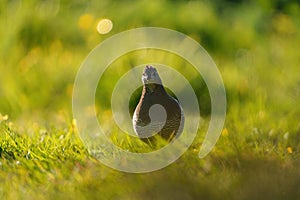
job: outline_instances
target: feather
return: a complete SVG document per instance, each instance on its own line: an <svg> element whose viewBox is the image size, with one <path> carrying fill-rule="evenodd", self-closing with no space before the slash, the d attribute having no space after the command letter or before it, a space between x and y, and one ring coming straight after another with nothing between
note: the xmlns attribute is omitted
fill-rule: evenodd
<svg viewBox="0 0 300 200"><path fill-rule="evenodd" d="M184 115L183 110L178 101L167 93L164 87L157 71L154 67L150 66L146 66L144 72L142 76L143 85L143 89L142 94L133 116L133 127L136 134L144 141L154 141L154 135L158 134L163 138L170 141L175 137L179 136L183 130L184 122Z"/></svg>

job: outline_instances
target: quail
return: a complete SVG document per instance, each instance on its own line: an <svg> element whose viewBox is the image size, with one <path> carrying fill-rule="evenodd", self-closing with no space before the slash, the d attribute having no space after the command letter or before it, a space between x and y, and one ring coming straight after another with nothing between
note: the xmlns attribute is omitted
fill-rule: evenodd
<svg viewBox="0 0 300 200"><path fill-rule="evenodd" d="M138 137L140 137L143 141L152 143L151 142L155 141L155 136L156 134L168 141L170 141L181 134L184 124L184 115L183 110L181 106L177 100L168 94L163 85L159 75L155 67L150 66L146 66L142 75L143 88L141 96L138 104L135 109L132 121L133 123L133 128Z"/></svg>

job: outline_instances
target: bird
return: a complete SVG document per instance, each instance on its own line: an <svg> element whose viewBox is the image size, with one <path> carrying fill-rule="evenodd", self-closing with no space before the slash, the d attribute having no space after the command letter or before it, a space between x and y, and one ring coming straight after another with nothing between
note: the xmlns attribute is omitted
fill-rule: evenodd
<svg viewBox="0 0 300 200"><path fill-rule="evenodd" d="M147 65L144 70L142 76L143 87L141 96L139 102L136 107L132 118L133 128L136 135L143 141L149 143L156 143L156 134L165 140L169 142L182 133L184 125L184 113L182 108L177 99L168 94L162 83L162 81L155 67Z"/></svg>

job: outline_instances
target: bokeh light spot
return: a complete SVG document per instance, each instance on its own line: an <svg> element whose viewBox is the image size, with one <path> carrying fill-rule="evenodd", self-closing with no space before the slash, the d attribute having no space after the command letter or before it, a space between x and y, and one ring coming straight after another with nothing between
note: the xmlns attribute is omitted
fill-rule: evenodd
<svg viewBox="0 0 300 200"><path fill-rule="evenodd" d="M97 26L97 30L99 34L105 34L109 33L112 29L113 28L113 24L111 20L109 19L102 19L98 22Z"/></svg>
<svg viewBox="0 0 300 200"><path fill-rule="evenodd" d="M92 25L94 21L94 19L93 15L86 13L88 14L85 14L81 15L78 21L78 27L82 30L88 30Z"/></svg>

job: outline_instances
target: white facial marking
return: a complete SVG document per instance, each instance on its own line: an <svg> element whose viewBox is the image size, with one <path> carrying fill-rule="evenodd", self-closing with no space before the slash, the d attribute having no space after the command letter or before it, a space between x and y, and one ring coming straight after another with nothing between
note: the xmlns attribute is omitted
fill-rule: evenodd
<svg viewBox="0 0 300 200"><path fill-rule="evenodd" d="M144 71L142 75L142 80L143 84L147 84L151 83L162 84L162 83L157 71L154 67L150 66L146 66Z"/></svg>

